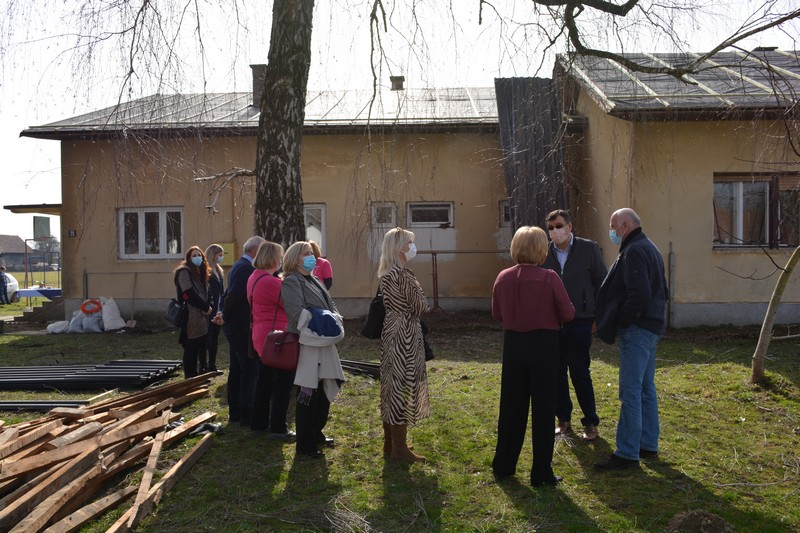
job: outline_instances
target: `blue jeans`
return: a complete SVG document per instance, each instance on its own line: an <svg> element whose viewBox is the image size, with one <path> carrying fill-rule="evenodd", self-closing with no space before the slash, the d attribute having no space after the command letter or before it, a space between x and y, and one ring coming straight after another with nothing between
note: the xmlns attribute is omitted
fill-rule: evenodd
<svg viewBox="0 0 800 533"><path fill-rule="evenodd" d="M573 408L573 404L570 397L568 374L571 379L576 397L584 416L580 419L582 425L599 425L600 420L597 414L592 380L590 370L590 349L592 341L592 323L569 323L562 327L560 339L560 364L557 390L556 415L559 421L570 421Z"/></svg>
<svg viewBox="0 0 800 533"><path fill-rule="evenodd" d="M258 373L259 360L248 358L248 329L241 330L237 328L223 328L225 334L229 343L230 355L230 365L227 386L227 397L229 409L229 416L232 421L238 421L249 426L251 421L253 400Z"/></svg>
<svg viewBox="0 0 800 533"><path fill-rule="evenodd" d="M656 348L661 336L647 330L634 326L619 330L620 350L619 387L619 397L621 404L620 416L616 434L616 455L625 459L638 460L640 449L658 452L659 421L657 397L654 379L656 363Z"/></svg>

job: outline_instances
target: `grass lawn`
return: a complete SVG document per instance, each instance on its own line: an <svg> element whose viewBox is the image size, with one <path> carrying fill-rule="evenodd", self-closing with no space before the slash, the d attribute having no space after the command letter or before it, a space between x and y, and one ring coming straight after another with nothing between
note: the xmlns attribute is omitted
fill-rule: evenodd
<svg viewBox="0 0 800 533"><path fill-rule="evenodd" d="M616 346L593 344L593 375L601 423L599 440L587 445L577 437L557 439L553 470L565 479L557 488L532 489L527 482L531 460L531 443L526 441L515 478L496 484L490 466L495 444L502 332L486 314L462 313L429 318L436 357L427 367L433 415L408 432L417 452L428 457L429 462L402 468L383 461L378 381L350 375L331 411L327 433L338 441L323 460L295 460L293 448L234 424L227 425L210 450L143 523L139 531L576 531L665 531L674 515L698 509L718 514L740 532L800 530L800 341L773 342L767 363L768 383L764 387L748 385L750 358L758 336L758 328L725 328L670 331L659 346L656 381L661 413L661 459L627 471L606 473L594 470L591 463L614 450L614 430L618 415ZM9 331L0 337L0 359L8 366L108 360L126 357L181 359L175 332L145 332L50 336L20 336ZM348 322L349 337L339 345L341 358L378 361L378 343L358 337L359 322ZM216 379L211 396L184 408L185 414L212 409L227 424L225 375ZM4 399L71 397L86 398L98 391L75 394L3 392ZM161 474L193 444L188 442L162 453ZM99 519L88 531L103 531L120 515L121 510ZM39 415L30 413L0 413L7 424ZM227 360L227 344L221 341L220 360ZM580 414L574 412L573 423L579 425Z"/></svg>

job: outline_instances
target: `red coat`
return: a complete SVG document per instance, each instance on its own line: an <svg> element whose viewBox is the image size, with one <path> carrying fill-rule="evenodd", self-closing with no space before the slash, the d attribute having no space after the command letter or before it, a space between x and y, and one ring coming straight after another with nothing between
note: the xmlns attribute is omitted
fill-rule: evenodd
<svg viewBox="0 0 800 533"><path fill-rule="evenodd" d="M252 291L252 300L251 304L253 315L253 322L252 339L254 347L260 356L267 334L274 329L285 331L288 319L280 299L281 280L262 270L256 269L250 276L247 283L247 296L249 301ZM273 329L273 319L276 321ZM276 317L276 304L278 308Z"/></svg>
<svg viewBox="0 0 800 533"><path fill-rule="evenodd" d="M492 313L494 318L502 322L503 330L522 332L537 330L560 330L560 325L572 320L575 312L574 308L559 276L551 270L528 264L519 264L500 272L493 286L492 303Z"/></svg>

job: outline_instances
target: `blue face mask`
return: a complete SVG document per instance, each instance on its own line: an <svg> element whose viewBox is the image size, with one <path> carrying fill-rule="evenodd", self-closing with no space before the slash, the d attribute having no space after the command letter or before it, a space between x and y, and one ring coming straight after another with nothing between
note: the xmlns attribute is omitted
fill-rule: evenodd
<svg viewBox="0 0 800 533"><path fill-rule="evenodd" d="M312 255L310 256L303 257L303 261L302 265L303 269L310 273L313 271L316 265L316 258Z"/></svg>
<svg viewBox="0 0 800 533"><path fill-rule="evenodd" d="M200 256L195 256L191 258L192 265L193 264L198 267L200 267L201 266L203 262L203 258Z"/></svg>
<svg viewBox="0 0 800 533"><path fill-rule="evenodd" d="M622 242L622 237L618 235L617 234L616 232L612 227L609 231L609 237L611 241L614 245L620 245Z"/></svg>

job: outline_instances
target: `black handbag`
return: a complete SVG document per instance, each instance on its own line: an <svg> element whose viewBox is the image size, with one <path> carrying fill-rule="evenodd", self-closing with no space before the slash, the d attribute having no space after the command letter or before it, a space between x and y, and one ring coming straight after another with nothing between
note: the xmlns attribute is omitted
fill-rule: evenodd
<svg viewBox="0 0 800 533"><path fill-rule="evenodd" d="M371 301L364 326L361 331L361 335L369 339L380 339L383 327L385 316L385 309L383 301L383 296L379 287L376 295Z"/></svg>
<svg viewBox="0 0 800 533"><path fill-rule="evenodd" d="M187 312L186 304L173 298L171 298L164 315L166 320L172 324L175 328L182 328L186 322Z"/></svg>

